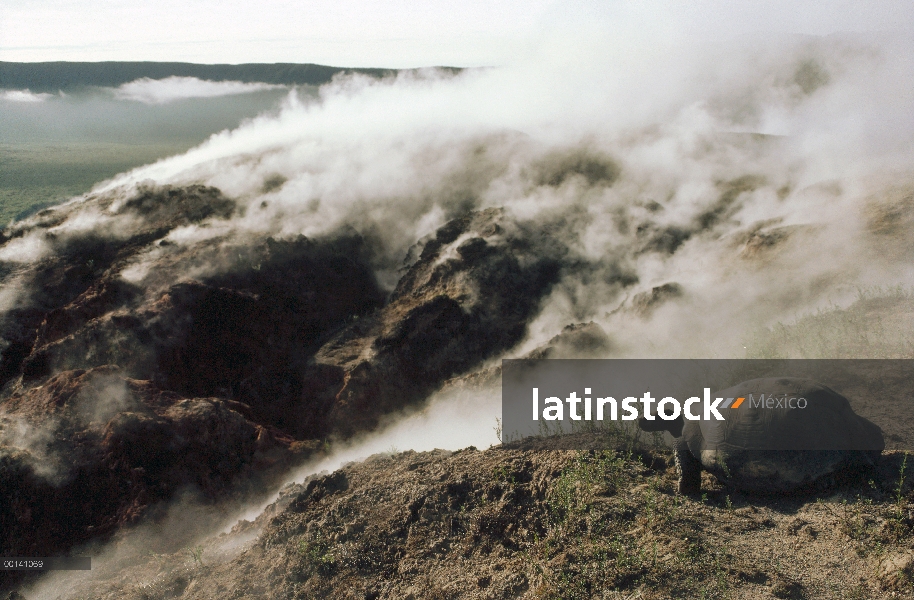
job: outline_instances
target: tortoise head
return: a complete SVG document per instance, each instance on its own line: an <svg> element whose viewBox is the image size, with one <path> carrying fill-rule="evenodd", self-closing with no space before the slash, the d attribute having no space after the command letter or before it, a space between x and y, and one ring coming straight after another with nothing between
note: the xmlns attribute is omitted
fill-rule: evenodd
<svg viewBox="0 0 914 600"><path fill-rule="evenodd" d="M659 414L652 420L646 420L643 416L638 419L638 426L642 431L650 432L667 431L675 438L681 437L684 426L684 418L680 414L677 418L670 420L660 418ZM663 414L669 414L664 412Z"/></svg>

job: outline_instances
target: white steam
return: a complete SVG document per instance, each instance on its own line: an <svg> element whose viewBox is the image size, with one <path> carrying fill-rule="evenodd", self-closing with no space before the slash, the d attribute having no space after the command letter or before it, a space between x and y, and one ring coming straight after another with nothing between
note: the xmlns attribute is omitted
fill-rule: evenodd
<svg viewBox="0 0 914 600"><path fill-rule="evenodd" d="M13 239L0 248L0 261L15 263L30 263L38 260L46 256L50 252L50 248L46 241L44 233L39 231L35 231Z"/></svg>
<svg viewBox="0 0 914 600"><path fill-rule="evenodd" d="M669 281L681 283L689 299L645 322L607 318L624 299L616 286L570 276L555 291L532 330L535 346L572 321L594 320L631 343L621 345L631 355L726 355L732 347L708 348L690 341L738 333L737 329L836 300L854 285L907 283L913 277L907 261L887 261L867 247L861 209L865 199L914 180L914 103L911 41L890 37L796 37L763 43L756 39L698 44L684 42L648 44L643 40L597 41L561 54L570 64L547 52L518 67L466 72L457 77L432 71L381 81L356 76L324 87L317 102L301 102L293 92L278 115L262 116L178 156L138 169L99 187L98 192L123 194L142 181L213 184L246 205L245 215L228 225L239 235L315 236L346 225L381 239L385 254L379 274L388 283L411 245L463 210L500 206L514 219L534 223L565 221L569 246L582 258L593 262L620 260L638 276L637 293ZM726 191L727 183L749 177L753 183L740 190L707 231L693 231L672 254L635 251L644 241L636 228L647 223L655 230L693 228ZM621 176L611 185L595 184L575 175L550 186L536 180L544 165L581 152L607 157L618 165ZM753 231L795 232L764 264L739 259L739 240ZM212 231L183 231L185 244ZM281 187L264 185L279 178ZM646 334L651 343L637 347Z"/></svg>
<svg viewBox="0 0 914 600"><path fill-rule="evenodd" d="M55 434L60 424L54 419L48 419L36 426L25 419L17 416L0 413L0 457L12 456L30 466L35 475L53 484L61 483L66 473L65 460L57 448Z"/></svg>
<svg viewBox="0 0 914 600"><path fill-rule="evenodd" d="M313 474L334 471L348 463L363 460L374 454L393 453L409 450L420 452L442 449L456 450L473 446L482 450L500 443L501 385L467 389L453 388L437 392L421 410L388 416L385 424L373 433L364 435L350 441L338 443L327 457L309 463L288 477L289 481L300 481ZM276 500L275 495L261 505L250 508L237 518L252 521L270 504ZM235 525L234 519L228 526Z"/></svg>
<svg viewBox="0 0 914 600"><path fill-rule="evenodd" d="M240 217L173 230L168 241L187 246L215 236L316 236L349 225L378 243L378 277L392 286L409 248L451 218L473 208L503 207L510 220L559 232L573 260L607 267L582 273L569 268L544 303L525 340L508 355L520 356L547 341L568 324L594 320L612 336L616 356L739 356L747 331L848 298L856 286L910 284L914 279L914 262L873 236L873 206L887 216L913 210L902 202L885 206L889 191L914 184L914 51L905 36L758 37L702 43L628 35L606 41L606 36L581 34L570 47L562 36L551 37L528 62L509 68L467 71L458 76L433 70L401 74L397 79L345 78L323 87L317 100L301 100L293 90L280 110L216 135L191 151L127 173L99 186L95 192L125 199L149 181L161 184L210 183L241 203ZM234 84L172 78L160 81L141 80L121 87L158 101L197 89L230 90ZM632 296L674 281L684 292L647 315L631 313ZM47 251L40 238L22 237L4 246L7 260L34 260ZM615 165L614 180L560 171L580 156ZM122 273L130 282L141 283L162 251L152 248ZM106 217L87 214L56 227L63 232L103 224ZM612 266L629 277L626 286L613 279Z"/></svg>
<svg viewBox="0 0 914 600"><path fill-rule="evenodd" d="M164 104L180 100L195 98L208 98L252 93L266 90L279 89L285 86L262 83L247 83L239 81L217 81L203 80L193 77L182 77L175 76L157 80L149 78L143 78L121 85L113 91L116 99L133 101L149 104Z"/></svg>

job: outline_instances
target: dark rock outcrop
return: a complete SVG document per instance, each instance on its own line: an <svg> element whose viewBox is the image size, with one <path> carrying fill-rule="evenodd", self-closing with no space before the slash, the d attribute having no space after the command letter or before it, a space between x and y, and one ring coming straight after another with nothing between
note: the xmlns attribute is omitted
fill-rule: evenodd
<svg viewBox="0 0 914 600"><path fill-rule="evenodd" d="M509 229L500 210L490 209L451 221L426 242L417 261L401 279L384 309L350 326L326 343L315 355L315 365L338 369L342 384L335 393L329 415L328 429L348 433L372 427L381 415L419 401L448 379L466 372L517 344L525 336L528 321L538 312L540 301L559 278L563 247L557 243L532 245L524 232Z"/></svg>
<svg viewBox="0 0 914 600"><path fill-rule="evenodd" d="M99 536L107 536L123 525L137 522L158 502L175 497L175 493L193 490L204 501L247 497L275 481L305 448L281 432L253 423L245 414L251 411L241 403L215 398L187 398L160 390L147 381L128 379L118 367L68 371L55 375L43 385L5 399L0 420L0 434L4 442L15 442L16 450L0 454L0 547L6 556L49 556Z"/></svg>
<svg viewBox="0 0 914 600"><path fill-rule="evenodd" d="M455 218L417 246L412 263L388 298L375 281L368 244L353 230L320 239L251 237L225 226L242 211L216 189L194 186L184 189L143 187L131 198L94 198L42 213L4 232L6 242L34 235L49 247L43 259L2 266L3 283L29 291L0 318L2 341L0 413L3 419L0 484L5 500L0 505L0 554L40 555L60 552L138 521L158 504L190 489L205 502L260 493L276 474L320 447L329 436L348 436L374 427L384 415L422 401L447 380L470 372L522 341L543 297L560 278L566 247L546 231L523 229L496 208ZM90 228L67 227L75 215L98 221ZM179 227L198 232L196 241L168 235Z"/></svg>

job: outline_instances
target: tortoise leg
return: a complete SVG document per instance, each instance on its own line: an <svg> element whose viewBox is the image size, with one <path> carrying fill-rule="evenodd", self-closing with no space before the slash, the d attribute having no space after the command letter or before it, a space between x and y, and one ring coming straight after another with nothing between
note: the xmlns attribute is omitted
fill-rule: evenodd
<svg viewBox="0 0 914 600"><path fill-rule="evenodd" d="M679 473L679 493L685 495L697 494L700 490L701 476L701 462L691 454L685 441L682 437L675 440L674 450L676 466Z"/></svg>

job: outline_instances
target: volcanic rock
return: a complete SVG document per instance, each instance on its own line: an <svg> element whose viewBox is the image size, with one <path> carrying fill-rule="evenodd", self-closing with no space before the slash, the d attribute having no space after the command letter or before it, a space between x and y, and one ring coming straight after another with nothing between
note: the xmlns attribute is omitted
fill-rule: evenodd
<svg viewBox="0 0 914 600"><path fill-rule="evenodd" d="M21 394L14 394L4 402L0 425L0 498L0 553L9 556L49 556L100 535L104 537L122 525L136 522L158 501L172 498L176 493L193 489L203 502L252 496L273 482L304 448L277 430L257 425L242 414L250 410L237 402L212 398L185 399L174 393L160 391L149 382L125 378L120 368L111 366L88 370L66 371Z"/></svg>
<svg viewBox="0 0 914 600"><path fill-rule="evenodd" d="M520 342L542 299L559 278L565 247L546 232L528 230L507 220L500 209L483 210L451 221L415 248L415 259L386 301L370 267L371 253L364 239L351 230L320 238L258 238L232 231L225 220L239 213L235 203L213 188L142 188L133 197L95 197L41 213L3 233L7 244L32 236L46 246L44 257L34 262L0 264L2 284L24 290L17 302L0 317L3 445L1 453L0 555L49 555L136 522L155 505L189 489L207 501L262 492L276 474L318 447L331 435L347 436L374 427L383 415L422 401L446 380L469 372ZM80 219L93 221L92 227L73 227Z"/></svg>
<svg viewBox="0 0 914 600"><path fill-rule="evenodd" d="M383 309L347 327L322 347L315 355L315 365L338 369L342 383L334 395L329 415L329 429L347 434L374 426L381 415L421 400L449 378L466 372L522 341L529 321L538 312L540 300L559 278L561 254L566 250L557 242L532 244L528 233L507 226L501 209L488 209L446 223L424 246L418 259L403 276Z"/></svg>

